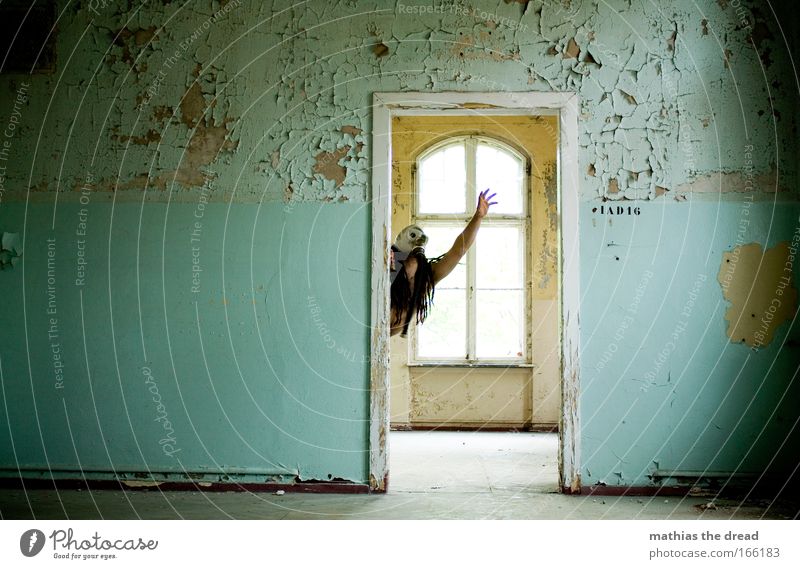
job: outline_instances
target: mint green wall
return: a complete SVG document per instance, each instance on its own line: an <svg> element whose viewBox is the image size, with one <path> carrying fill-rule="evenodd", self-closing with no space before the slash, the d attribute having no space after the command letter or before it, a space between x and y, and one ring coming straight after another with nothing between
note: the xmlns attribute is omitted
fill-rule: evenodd
<svg viewBox="0 0 800 569"><path fill-rule="evenodd" d="M290 210L281 204L210 204L203 213L199 285L193 284L191 230L196 219L194 207L172 204L91 204L86 286L76 287L77 247L74 234L80 205L60 204L54 231L51 227L53 207L37 204L7 204L0 210L2 227L26 219L24 263L2 273L5 304L2 337L3 392L13 435L13 448L7 427L0 431L4 468L36 469L139 472L236 472L327 480L331 477L363 481L366 475L368 369L361 363L369 348L362 324L368 320L368 210L361 205L298 204ZM55 238L55 314L49 313L47 239ZM58 386L53 350L63 355L63 387ZM50 337L50 318L56 318L57 335ZM333 348L326 339L327 329L336 340Z"/></svg>
<svg viewBox="0 0 800 569"><path fill-rule="evenodd" d="M652 476L677 471L685 473L766 473L783 479L796 468L798 443L797 412L800 332L794 319L777 328L773 342L757 351L726 336L725 302L718 277L721 253L736 246L743 208L741 203L698 202L687 208L680 204L643 204L641 216L614 217L586 214L581 220L584 233L582 287L586 296L597 301L582 303L582 480L584 484L650 485ZM776 207L768 201L750 205L744 242L760 242L770 247L800 231L800 207ZM800 278L799 266L794 264L794 283ZM669 239L656 239L658 233L671 235ZM660 482L677 482L665 476Z"/></svg>
<svg viewBox="0 0 800 569"><path fill-rule="evenodd" d="M786 324L770 347L756 352L726 340L723 314L726 304L716 279L723 253L735 246L742 202L753 197L762 222L750 226L746 241L771 245L792 238L798 223L797 93L783 37L774 25L752 24L773 17L758 4L735 2L501 2L443 3L312 1L301 4L249 1L121 4L60 1L55 73L0 75L3 114L0 120L0 231L22 234L23 257L2 273L0 452L0 467L90 471L235 473L257 478L367 481L371 100L375 91L576 91L580 95L579 151L582 326L581 473L585 484L650 485L652 470L760 470L775 452L784 471L794 460L776 447L781 437L796 446L796 329ZM650 386L644 381L698 274L707 275L688 328ZM55 291L64 366L62 389L56 389L47 329L48 238L55 238ZM645 270L654 273L616 357L597 367ZM76 287L79 208L87 208L86 285ZM155 383L180 452L167 453L152 396ZM201 209L200 292L192 292L192 224ZM611 226L591 208L618 202L641 207L642 215L615 218Z"/></svg>

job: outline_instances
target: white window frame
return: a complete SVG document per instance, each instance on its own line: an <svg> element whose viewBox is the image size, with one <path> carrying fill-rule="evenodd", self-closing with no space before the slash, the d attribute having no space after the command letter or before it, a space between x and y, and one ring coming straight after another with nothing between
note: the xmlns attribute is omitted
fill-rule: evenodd
<svg viewBox="0 0 800 569"><path fill-rule="evenodd" d="M491 208L481 223L482 227L501 226L522 227L522 244L519 261L522 267L523 313L519 332L522 339L522 356L503 358L476 358L477 331L476 296L477 269L476 264L477 242L466 253L467 279L466 283L467 293L466 307L467 313L467 353L465 358L441 357L423 357L418 354L419 337L416 325L411 327L409 365L436 365L467 366L482 365L525 366L531 364L530 327L530 316L531 298L529 270L530 245L529 241L531 217L529 207L529 184L531 161L529 156L504 141L489 136L468 134L451 136L432 145L416 156L412 170L414 189L412 200L412 223L451 225L455 222L460 222L463 229L472 217L477 201L479 191L476 187L476 155L478 143L482 143L499 149L513 156L521 162L523 167L522 191L522 214L492 213ZM465 212L456 214L419 214L420 179L418 172L421 161L446 148L461 143L465 144L466 192Z"/></svg>

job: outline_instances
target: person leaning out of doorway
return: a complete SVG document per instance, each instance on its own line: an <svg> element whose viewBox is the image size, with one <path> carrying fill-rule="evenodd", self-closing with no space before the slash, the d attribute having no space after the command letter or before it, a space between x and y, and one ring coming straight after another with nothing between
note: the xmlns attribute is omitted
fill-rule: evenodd
<svg viewBox="0 0 800 569"><path fill-rule="evenodd" d="M405 337L412 319L418 324L423 323L432 305L436 285L452 272L474 242L483 217L487 215L490 206L498 203L490 201L496 194L487 195L491 190L487 189L480 193L475 213L463 231L455 240L451 248L441 256L431 259L426 258L423 248L416 248L409 253L391 286L390 334ZM391 253L391 262L394 266L394 252Z"/></svg>

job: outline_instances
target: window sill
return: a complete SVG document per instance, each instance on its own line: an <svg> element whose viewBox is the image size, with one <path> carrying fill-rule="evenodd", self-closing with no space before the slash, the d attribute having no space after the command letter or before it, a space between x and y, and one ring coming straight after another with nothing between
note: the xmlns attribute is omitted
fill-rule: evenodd
<svg viewBox="0 0 800 569"><path fill-rule="evenodd" d="M429 362L408 362L407 367L438 367L461 368L533 368L538 367L534 364L518 362L483 362L479 363L459 362L438 362L433 361Z"/></svg>

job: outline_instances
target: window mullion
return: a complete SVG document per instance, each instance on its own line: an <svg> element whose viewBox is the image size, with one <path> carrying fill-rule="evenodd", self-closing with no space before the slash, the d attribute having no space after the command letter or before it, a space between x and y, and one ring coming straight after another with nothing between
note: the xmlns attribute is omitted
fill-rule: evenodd
<svg viewBox="0 0 800 569"><path fill-rule="evenodd" d="M475 288L476 280L476 276L475 247L471 247L467 253L467 292L468 296L467 301L467 359L472 360L476 359L476 331L477 327L476 304L476 292Z"/></svg>
<svg viewBox="0 0 800 569"><path fill-rule="evenodd" d="M466 147L465 149L467 174L466 177L467 185L466 208L466 214L470 214L472 208L474 208L477 202L476 183L476 152L477 144L475 138L471 137L466 139Z"/></svg>
<svg viewBox="0 0 800 569"><path fill-rule="evenodd" d="M476 247L472 246L467 252L467 359L473 361L476 357L476 292L475 288L476 282ZM467 213L469 213L470 207L474 207L477 202L476 173L476 153L477 143L475 138L471 137L466 140L467 190Z"/></svg>

